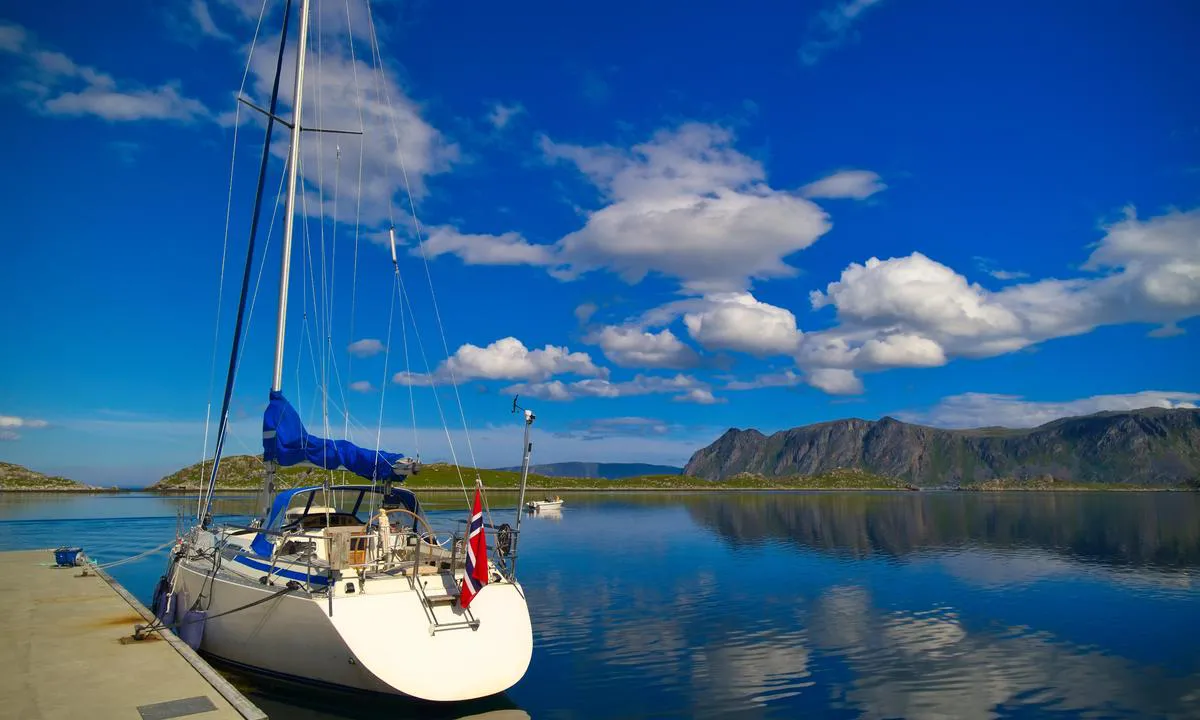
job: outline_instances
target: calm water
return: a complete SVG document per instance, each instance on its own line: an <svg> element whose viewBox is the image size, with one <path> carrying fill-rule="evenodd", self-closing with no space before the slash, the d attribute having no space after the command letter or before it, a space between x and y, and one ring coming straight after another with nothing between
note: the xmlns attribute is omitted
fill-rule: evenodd
<svg viewBox="0 0 1200 720"><path fill-rule="evenodd" d="M309 693L243 675L232 679L266 711L277 718L456 717L504 718L767 717L1200 717L1200 494L749 493L745 494L570 495L559 517L534 517L525 521L520 574L528 593L536 634L533 662L525 679L503 696L468 705L432 707L400 701L365 702L351 695ZM136 494L88 496L0 494L0 550L78 544L102 562L126 557L164 542L174 534L176 511L194 509L195 498L165 498ZM164 557L115 568L113 574L147 603ZM247 499L225 498L217 511L233 514L248 512ZM454 499L432 496L429 507L450 507ZM453 672L470 672L469 658Z"/></svg>

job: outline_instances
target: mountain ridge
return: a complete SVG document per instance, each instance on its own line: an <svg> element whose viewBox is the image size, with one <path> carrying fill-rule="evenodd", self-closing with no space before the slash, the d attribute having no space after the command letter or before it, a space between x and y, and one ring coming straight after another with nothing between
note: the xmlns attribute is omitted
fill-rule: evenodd
<svg viewBox="0 0 1200 720"><path fill-rule="evenodd" d="M1002 481L1028 482L1049 480L1070 482L1154 484L1174 485L1200 482L1200 409L1147 408L1129 411L1112 411L1057 419L1032 428L991 427L951 430L909 423L887 416L875 421L851 418L813 424L765 435L756 429L731 428L709 445L695 452L684 469L684 474L715 481L747 472L769 477L820 474L842 468L852 468L908 482L919 487L962 487Z"/></svg>

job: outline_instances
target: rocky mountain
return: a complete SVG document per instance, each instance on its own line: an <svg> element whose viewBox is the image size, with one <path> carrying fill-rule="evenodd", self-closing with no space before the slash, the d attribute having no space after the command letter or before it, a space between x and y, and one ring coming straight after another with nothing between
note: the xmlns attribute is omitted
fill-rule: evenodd
<svg viewBox="0 0 1200 720"><path fill-rule="evenodd" d="M4 462L0 462L0 490L27 491L60 491L64 490L85 491L99 489L66 478L46 475L16 464Z"/></svg>
<svg viewBox="0 0 1200 720"><path fill-rule="evenodd" d="M716 481L742 473L754 473L769 477L821 474L839 468L855 468L925 487L956 487L1006 479L1018 482L1063 481L1086 483L1129 483L1139 485L1200 485L1200 409L1146 409L1123 412L1107 412L1061 419L1030 429L985 428L966 430L947 430L905 423L886 416L878 421L847 419L799 427L765 436L760 431L731 429L707 447L696 452L684 469L684 474Z"/></svg>
<svg viewBox="0 0 1200 720"><path fill-rule="evenodd" d="M654 475L678 475L683 471L681 467L638 463L600 463L578 462L563 462L529 466L531 473L549 477L616 479ZM498 468L507 471L520 471L520 467Z"/></svg>

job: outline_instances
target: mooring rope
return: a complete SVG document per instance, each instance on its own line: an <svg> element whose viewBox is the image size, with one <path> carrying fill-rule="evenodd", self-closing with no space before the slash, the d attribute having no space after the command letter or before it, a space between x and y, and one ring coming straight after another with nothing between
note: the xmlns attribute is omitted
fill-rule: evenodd
<svg viewBox="0 0 1200 720"><path fill-rule="evenodd" d="M125 564L141 559L160 551L176 543L177 539L173 539L165 543L133 556L110 562L101 564L94 561L90 561L90 565L99 569L106 569L119 566Z"/></svg>
<svg viewBox="0 0 1200 720"><path fill-rule="evenodd" d="M300 588L300 584L295 581L289 581L288 585L265 597L244 605L212 615L207 615L189 620L178 621L174 623L162 623L157 619L147 626L135 625L134 637L139 640L147 633L165 629L175 630L180 627L220 617L244 610L264 603Z"/></svg>

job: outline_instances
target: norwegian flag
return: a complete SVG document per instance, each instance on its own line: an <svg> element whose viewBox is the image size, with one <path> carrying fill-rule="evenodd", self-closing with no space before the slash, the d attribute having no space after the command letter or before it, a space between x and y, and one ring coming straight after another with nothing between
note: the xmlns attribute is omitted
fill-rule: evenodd
<svg viewBox="0 0 1200 720"><path fill-rule="evenodd" d="M483 520L480 488L477 486L468 534L466 572L462 583L460 604L464 609L468 608L474 597L488 581L487 548Z"/></svg>

